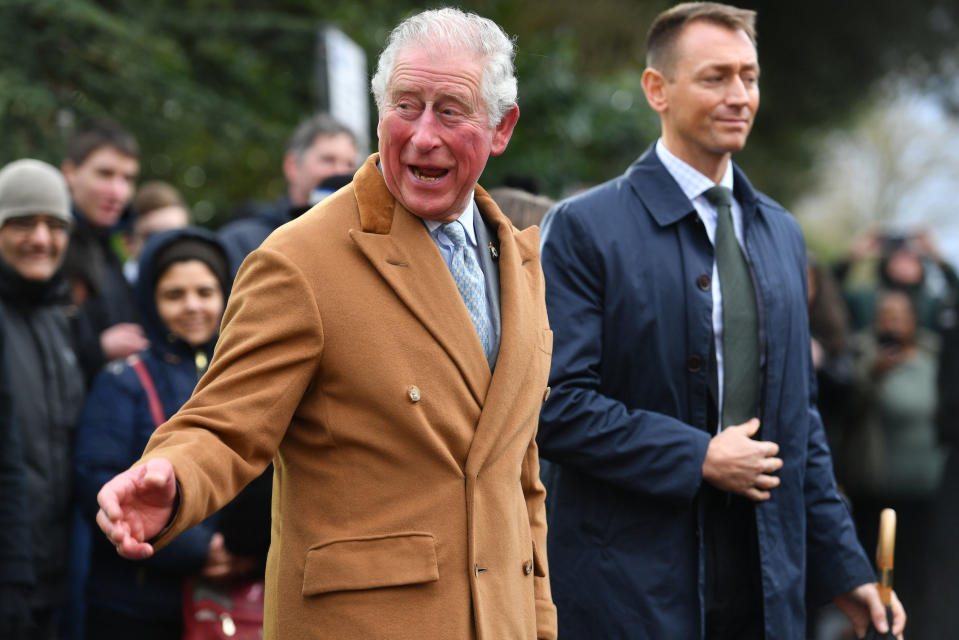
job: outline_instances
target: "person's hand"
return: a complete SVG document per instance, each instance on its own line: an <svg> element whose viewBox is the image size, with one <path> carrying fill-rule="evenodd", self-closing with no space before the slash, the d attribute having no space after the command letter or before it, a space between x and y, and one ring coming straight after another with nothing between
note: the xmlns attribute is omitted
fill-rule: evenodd
<svg viewBox="0 0 959 640"><path fill-rule="evenodd" d="M752 436L759 430L759 420L754 418L741 425L726 427L710 441L702 468L704 479L719 489L739 494L757 502L769 500L771 490L779 485L780 479L772 474L783 466L782 460L778 458L779 446L774 442L753 440Z"/></svg>
<svg viewBox="0 0 959 640"><path fill-rule="evenodd" d="M866 583L854 589L835 598L835 604L848 618L852 622L857 638L864 638L870 621L879 633L889 632L885 608L880 599L877 583ZM893 613L893 635L902 640L907 617L904 609L896 594L893 591L890 605Z"/></svg>
<svg viewBox="0 0 959 640"><path fill-rule="evenodd" d="M825 358L825 350L820 341L815 338L811 338L811 350L814 369L818 371L821 367Z"/></svg>
<svg viewBox="0 0 959 640"><path fill-rule="evenodd" d="M100 335L100 343L102 352L107 361L124 358L147 348L149 343L141 326L135 323L118 323L104 330Z"/></svg>
<svg viewBox="0 0 959 640"><path fill-rule="evenodd" d="M221 580L248 575L260 565L256 556L238 556L233 554L226 548L224 536L218 532L212 536L208 549L207 560L201 572L203 577L215 580Z"/></svg>
<svg viewBox="0 0 959 640"><path fill-rule="evenodd" d="M213 534L209 543L206 562L201 572L204 577L217 579L229 576L231 572L232 556L226 548L224 536L218 532Z"/></svg>
<svg viewBox="0 0 959 640"><path fill-rule="evenodd" d="M899 364L905 359L905 351L902 347L896 346L882 346L879 350L873 363L872 372L875 377L880 377Z"/></svg>
<svg viewBox="0 0 959 640"><path fill-rule="evenodd" d="M102 487L97 497L100 508L96 517L97 524L115 547L119 555L128 559L142 559L153 555L153 547L147 541L156 536L168 523L172 515L177 493L176 481L172 465L167 459L156 458L128 470L116 476Z"/></svg>
<svg viewBox="0 0 959 640"><path fill-rule="evenodd" d="M923 228L918 230L912 235L910 246L922 257L926 257L936 262L942 262L943 259L933 238L928 229Z"/></svg>
<svg viewBox="0 0 959 640"><path fill-rule="evenodd" d="M868 228L857 234L852 240L848 253L851 259L856 260L861 260L878 257L880 250L880 239L881 235L877 228Z"/></svg>

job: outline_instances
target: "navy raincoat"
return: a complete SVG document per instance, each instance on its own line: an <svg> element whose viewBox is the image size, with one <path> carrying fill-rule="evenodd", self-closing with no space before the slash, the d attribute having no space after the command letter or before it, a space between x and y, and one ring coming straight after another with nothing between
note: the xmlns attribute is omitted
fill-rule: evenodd
<svg viewBox="0 0 959 640"><path fill-rule="evenodd" d="M554 344L549 397L543 409L538 437L541 456L555 463L549 489L549 556L561 637L650 640L702 638L704 570L699 499L702 463L716 422L709 387L712 333L710 280L714 251L694 207L650 149L620 177L557 205L544 220L542 258ZM754 190L743 173L735 168L735 196L742 205L746 249L756 281L761 324L761 438L779 443L783 463L780 486L756 510L767 638L804 638L806 597L817 604L873 579L870 564L858 542L846 507L837 492L822 423L816 409L806 306L805 246L797 223L780 205Z"/></svg>

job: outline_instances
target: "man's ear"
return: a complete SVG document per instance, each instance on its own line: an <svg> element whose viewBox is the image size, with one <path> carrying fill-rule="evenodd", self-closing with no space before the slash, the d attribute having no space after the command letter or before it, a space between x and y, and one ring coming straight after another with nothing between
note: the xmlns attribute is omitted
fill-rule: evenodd
<svg viewBox="0 0 959 640"><path fill-rule="evenodd" d="M299 169L298 165L299 161L295 152L291 151L287 151L284 155L282 165L283 172L288 184L293 184L299 175Z"/></svg>
<svg viewBox="0 0 959 640"><path fill-rule="evenodd" d="M663 113L668 108L668 93L666 89L667 80L661 72L655 69L650 68L646 68L643 73L641 80L644 93L648 103L653 110L659 113Z"/></svg>
<svg viewBox="0 0 959 640"><path fill-rule="evenodd" d="M519 105L513 104L500 121L494 128L491 145L491 155L496 156L502 154L505 150L510 139L519 117Z"/></svg>
<svg viewBox="0 0 959 640"><path fill-rule="evenodd" d="M72 160L66 159L61 163L61 171L70 189L73 190L73 182L77 168L76 164Z"/></svg>

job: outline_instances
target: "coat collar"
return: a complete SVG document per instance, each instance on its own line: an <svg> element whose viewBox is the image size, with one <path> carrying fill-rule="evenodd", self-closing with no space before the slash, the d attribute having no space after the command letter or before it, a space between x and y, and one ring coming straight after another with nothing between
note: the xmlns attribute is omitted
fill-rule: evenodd
<svg viewBox="0 0 959 640"><path fill-rule="evenodd" d="M688 215L695 215L695 209L690 201L662 163L655 151L655 142L643 154L639 159L628 168L624 176L659 226L667 226L675 223ZM758 205L758 194L740 168L734 162L734 194L742 208L744 221L762 212Z"/></svg>

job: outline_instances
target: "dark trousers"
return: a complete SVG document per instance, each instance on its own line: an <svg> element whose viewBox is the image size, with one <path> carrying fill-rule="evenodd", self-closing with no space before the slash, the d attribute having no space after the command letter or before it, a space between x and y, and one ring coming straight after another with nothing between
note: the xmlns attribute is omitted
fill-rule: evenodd
<svg viewBox="0 0 959 640"><path fill-rule="evenodd" d="M705 483L702 493L704 519L703 534L705 557L705 624L707 640L763 640L765 636L763 611L761 574L754 503L746 498L720 491Z"/></svg>
<svg viewBox="0 0 959 640"><path fill-rule="evenodd" d="M86 636L88 640L128 639L135 640L180 640L183 633L181 620L166 623L149 621L118 612L90 606L86 618Z"/></svg>

